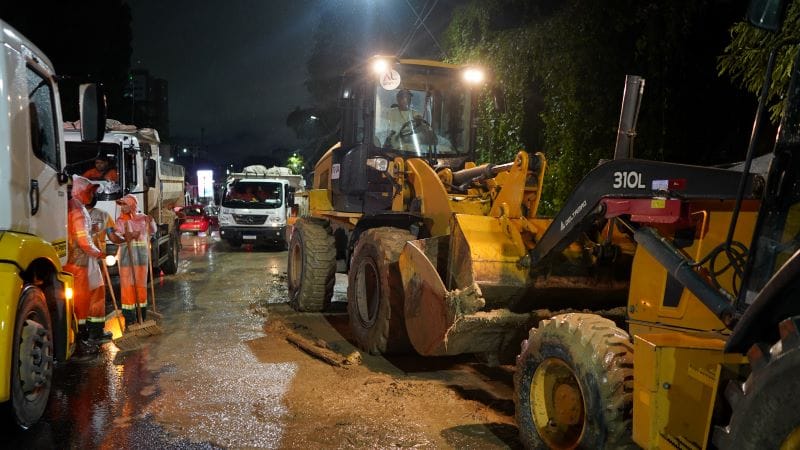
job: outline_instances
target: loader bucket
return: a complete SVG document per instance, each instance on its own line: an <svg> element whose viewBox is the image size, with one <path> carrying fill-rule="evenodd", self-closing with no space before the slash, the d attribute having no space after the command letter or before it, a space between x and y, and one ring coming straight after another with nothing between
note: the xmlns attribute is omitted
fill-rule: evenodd
<svg viewBox="0 0 800 450"><path fill-rule="evenodd" d="M490 311L480 311L486 306L479 287L474 283L463 289L447 290L440 274L447 272L449 239L448 235L407 242L400 256L399 263L405 294L405 320L409 338L416 351L424 356L453 355L468 353L495 353L512 342L518 342L520 332L524 332L533 320L531 314L515 314L506 309Z"/></svg>
<svg viewBox="0 0 800 450"><path fill-rule="evenodd" d="M416 351L422 355L453 355L465 353L504 353L523 338L526 331L540 320L551 315L550 311L584 308L600 309L624 305L628 282L624 274L629 258L619 257L622 267L616 264L605 267L575 262L580 258L570 253L575 251L569 249L532 270L525 265L526 248L519 230L511 221L500 218L455 214L451 223L452 233L448 236L441 236L407 242L400 256L399 262L405 297L404 308L406 326L409 338ZM577 254L582 247L576 244Z"/></svg>

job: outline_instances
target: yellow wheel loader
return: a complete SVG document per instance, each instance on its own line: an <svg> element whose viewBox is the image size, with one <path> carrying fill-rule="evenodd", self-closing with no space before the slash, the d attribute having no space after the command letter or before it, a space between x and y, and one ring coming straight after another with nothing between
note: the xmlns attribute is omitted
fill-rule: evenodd
<svg viewBox="0 0 800 450"><path fill-rule="evenodd" d="M348 307L355 336L363 348L374 353L408 349L402 316L402 295L396 261L406 240L448 233L451 210L487 210L489 192L477 196L467 185L472 179L492 177L500 170L492 166L475 167L467 161L473 159L474 134L472 114L474 103L473 85L466 80L475 80L475 69L432 61L378 57L345 75L340 100L342 109L341 140L323 155L315 167L312 189L306 192L309 214L296 221L289 241L288 280L290 303L300 311L320 311L330 303L336 270L344 272L351 268Z"/></svg>
<svg viewBox="0 0 800 450"><path fill-rule="evenodd" d="M583 208L574 206L590 194L583 182L572 196L568 208L555 219L581 222L584 209L607 218L636 241L627 302L627 327L594 314L577 312L556 315L531 329L522 344L514 375L516 414L522 443L529 448L567 448L782 449L800 449L800 303L796 298L800 288L800 188L800 51L793 64L786 105L768 170L756 171L753 156L767 93L762 92L748 155L735 181L718 169L679 167L664 173L660 170L667 165L629 159L603 164L587 177L609 165L628 165L618 171L606 171L608 182L641 187L641 195L603 194L599 202L590 199ZM787 2L754 2L749 12L752 23L776 30ZM529 256L533 268L548 258L550 250L566 243L561 230L547 230ZM772 68L769 64L765 84L769 87Z"/></svg>

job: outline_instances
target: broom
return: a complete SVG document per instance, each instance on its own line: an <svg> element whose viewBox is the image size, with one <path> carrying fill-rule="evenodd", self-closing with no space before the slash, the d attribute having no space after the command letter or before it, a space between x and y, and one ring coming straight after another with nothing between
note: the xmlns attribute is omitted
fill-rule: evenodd
<svg viewBox="0 0 800 450"><path fill-rule="evenodd" d="M157 311L155 293L154 287L155 281L154 275L153 264L151 240L148 237L147 241L148 245L148 265L150 277L150 288L152 303L152 308L149 313L158 321L163 321L163 315Z"/></svg>
<svg viewBox="0 0 800 450"><path fill-rule="evenodd" d="M106 282L109 288L114 309L114 313L117 320L120 331L123 334L118 338L113 340L113 343L122 351L128 351L135 350L141 347L141 342L137 336L125 332L124 326L120 317L121 313L118 307L115 293L105 261L101 259L101 268L105 277Z"/></svg>
<svg viewBox="0 0 800 450"><path fill-rule="evenodd" d="M148 320L144 321L142 317L141 308L139 304L138 289L134 289L135 295L135 304L138 322L127 327L127 331L137 336L146 337L163 333L163 331L157 323L153 320ZM130 243L130 241L126 241L126 248L129 261L133 267L133 255ZM131 274L134 286L137 286L135 271L131 266ZM126 231L130 232L129 225L126 221Z"/></svg>

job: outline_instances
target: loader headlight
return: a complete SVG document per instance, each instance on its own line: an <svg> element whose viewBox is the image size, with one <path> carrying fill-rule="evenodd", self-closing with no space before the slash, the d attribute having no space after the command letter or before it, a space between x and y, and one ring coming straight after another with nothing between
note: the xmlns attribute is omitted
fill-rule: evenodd
<svg viewBox="0 0 800 450"><path fill-rule="evenodd" d="M388 60L384 58L378 58L373 61L371 66L374 73L378 75L381 75L385 73L390 69L390 65Z"/></svg>
<svg viewBox="0 0 800 450"><path fill-rule="evenodd" d="M383 158L370 158L366 160L367 166L372 167L377 170L383 172L387 171L388 165L388 160Z"/></svg>
<svg viewBox="0 0 800 450"><path fill-rule="evenodd" d="M463 74L463 78L467 83L476 85L482 83L485 78L485 74L483 70L475 67L471 67L464 70Z"/></svg>
<svg viewBox="0 0 800 450"><path fill-rule="evenodd" d="M117 257L116 259L115 255L107 255L105 258L105 262L106 266L110 267L115 265L117 261Z"/></svg>

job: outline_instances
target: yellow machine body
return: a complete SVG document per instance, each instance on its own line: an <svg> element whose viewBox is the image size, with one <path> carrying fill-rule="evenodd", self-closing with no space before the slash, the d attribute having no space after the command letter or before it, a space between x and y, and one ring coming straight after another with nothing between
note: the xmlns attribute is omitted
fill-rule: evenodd
<svg viewBox="0 0 800 450"><path fill-rule="evenodd" d="M632 272L628 307L629 319L629 332L634 342L633 440L644 448L704 449L708 446L715 403L727 381L746 367L747 359L743 354L724 354L723 349L730 331L698 298L678 284L672 284L668 272L641 245L636 251ZM693 260L699 260L726 239L731 217L731 203L712 202L707 205L695 205L696 233L693 243L682 250ZM749 242L755 225L757 202L745 202L736 227L734 241ZM716 279L727 292L735 292L730 269ZM729 263L725 259L720 265Z"/></svg>

